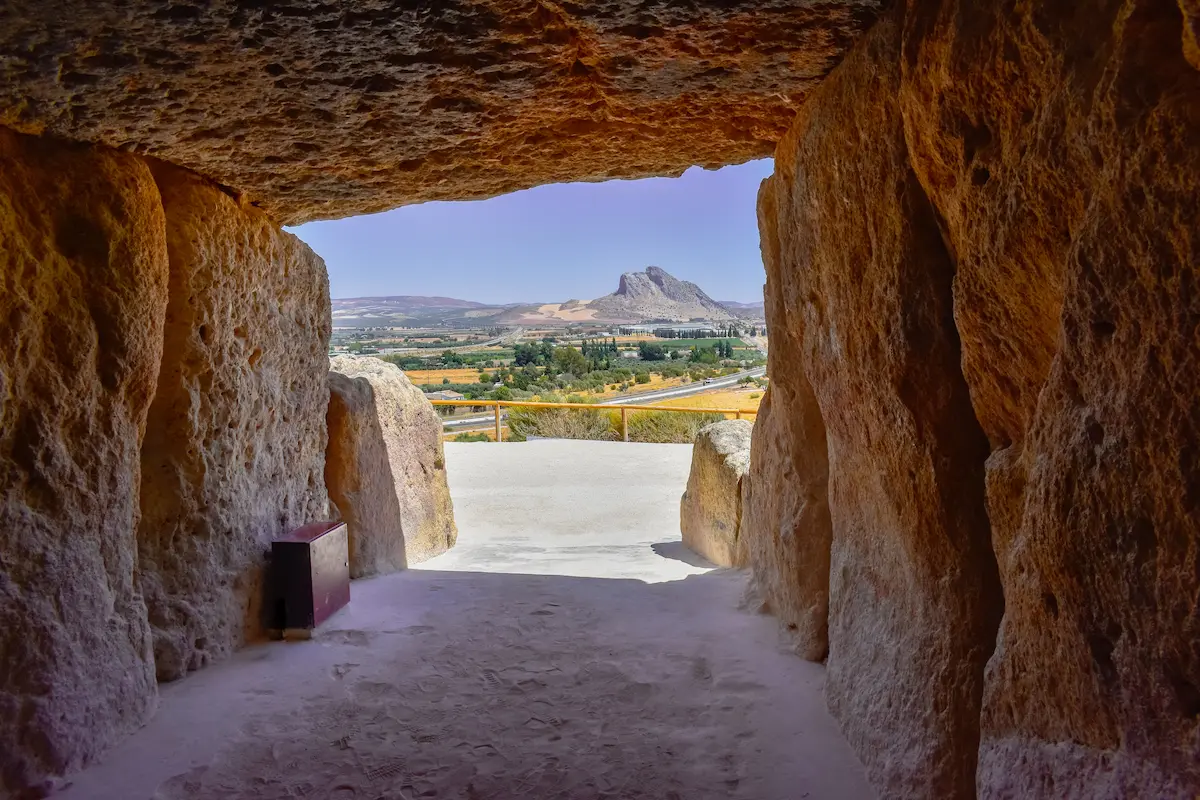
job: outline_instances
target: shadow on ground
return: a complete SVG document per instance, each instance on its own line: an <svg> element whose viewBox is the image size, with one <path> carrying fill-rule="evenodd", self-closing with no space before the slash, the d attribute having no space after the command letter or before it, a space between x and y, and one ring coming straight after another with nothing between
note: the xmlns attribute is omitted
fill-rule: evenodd
<svg viewBox="0 0 1200 800"><path fill-rule="evenodd" d="M667 541L651 544L652 551L663 558L680 561L696 568L715 569L716 565L693 551L680 541Z"/></svg>
<svg viewBox="0 0 1200 800"><path fill-rule="evenodd" d="M229 661L164 688L159 716L100 765L77 777L66 798L158 798L162 800L244 800L266 798L639 798L744 798L750 800L869 797L860 768L824 709L821 666L804 662L780 648L773 620L736 610L743 575L725 570L669 582L457 571L415 570L353 584L352 602L308 642L263 644L246 649Z"/></svg>

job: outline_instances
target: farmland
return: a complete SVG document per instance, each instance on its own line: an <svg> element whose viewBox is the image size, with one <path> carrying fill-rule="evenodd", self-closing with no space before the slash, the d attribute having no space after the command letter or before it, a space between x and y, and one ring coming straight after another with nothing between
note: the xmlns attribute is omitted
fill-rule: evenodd
<svg viewBox="0 0 1200 800"><path fill-rule="evenodd" d="M452 368L450 369L429 369L405 370L406 375L412 383L417 385L442 383L445 379L454 384L478 383L480 371L474 368Z"/></svg>
<svg viewBox="0 0 1200 800"><path fill-rule="evenodd" d="M757 410L761 401L763 389L753 386L746 388L721 390L665 400L652 404L658 406L681 408L720 408L750 410Z"/></svg>

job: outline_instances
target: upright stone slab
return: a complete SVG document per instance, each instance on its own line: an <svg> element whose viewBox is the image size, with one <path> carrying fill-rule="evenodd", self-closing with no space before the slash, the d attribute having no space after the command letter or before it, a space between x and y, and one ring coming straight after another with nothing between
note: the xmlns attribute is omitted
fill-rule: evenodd
<svg viewBox="0 0 1200 800"><path fill-rule="evenodd" d="M140 445L162 350L162 324L167 301L167 262L162 211L152 175L141 160L115 151L20 136L0 127L0 795L9 797L41 784L45 777L77 768L142 724L157 705L150 634L135 574Z"/></svg>
<svg viewBox="0 0 1200 800"><path fill-rule="evenodd" d="M1002 601L984 504L983 466L988 444L973 413L963 376L951 297L954 264L941 239L936 218L909 164L897 98L900 85L899 24L888 18L880 22L810 99L776 152L776 170L765 191L775 208L763 239L778 239L781 283L770 288L790 311L803 316L802 368L818 401L827 436L832 530L827 698L832 711L882 797L968 798L974 796L984 664L993 647ZM806 408L771 408L789 415L806 414Z"/></svg>
<svg viewBox="0 0 1200 800"><path fill-rule="evenodd" d="M442 438L442 423L432 405L396 365L369 357L336 356L330 360L330 369L347 377L363 379L371 385L375 408L386 449L394 488L401 514L405 561L411 565L428 559L452 547L458 537L446 475ZM375 532L385 540L358 544L366 553L379 547L395 551L394 531L380 529ZM362 515L363 509L343 509L349 515Z"/></svg>
<svg viewBox="0 0 1200 800"><path fill-rule="evenodd" d="M172 680L227 655L262 631L263 568L271 540L285 531L327 516L327 497L323 479L328 393L326 378L331 319L325 264L305 245L256 210L192 173L156 162L154 172L165 210L170 270L170 299L167 311L164 356L142 454L142 518L138 534L144 589L152 627L159 680Z"/></svg>
<svg viewBox="0 0 1200 800"><path fill-rule="evenodd" d="M988 505L1005 593L1005 617L985 688L978 792L986 798L1200 797L1200 311L1200 65L1195 58L1196 3L1164 0L1095 5L985 3L967 15L958 1L923 2L907 23L906 76L900 95L915 168L943 220L947 240L958 256L954 309L963 344L963 366L978 416L992 444L987 464Z"/></svg>
<svg viewBox="0 0 1200 800"><path fill-rule="evenodd" d="M829 570L832 529L828 501L828 461L825 423L802 363L803 319L802 308L788 306L783 289L791 280L782 256L775 194L766 181L759 191L758 211L762 254L767 276L764 301L771 342L768 354L770 382L756 418L752 440L750 472L743 484L742 536L752 576L751 589L764 609L776 615L801 657L821 662L828 653Z"/></svg>
<svg viewBox="0 0 1200 800"><path fill-rule="evenodd" d="M716 565L741 568L746 562L745 548L739 537L742 514L742 482L749 469L752 422L736 419L716 422L706 426L700 430L694 443L692 459L687 487L681 499L681 531L684 544Z"/></svg>
<svg viewBox="0 0 1200 800"><path fill-rule="evenodd" d="M366 378L351 378L337 372L329 372L328 377L330 393L327 423L329 433L324 475L331 502L347 524L351 578L357 578L400 570L408 566L401 508L373 388Z"/></svg>

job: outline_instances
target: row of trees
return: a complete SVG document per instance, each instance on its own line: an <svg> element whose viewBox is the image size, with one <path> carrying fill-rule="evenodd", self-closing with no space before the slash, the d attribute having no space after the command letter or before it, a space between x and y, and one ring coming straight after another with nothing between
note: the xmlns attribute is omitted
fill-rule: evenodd
<svg viewBox="0 0 1200 800"><path fill-rule="evenodd" d="M731 324L725 327L713 328L679 329L671 328L657 328L652 331L653 336L660 339L722 338L737 338L745 332L752 336L757 335L757 327L752 326L748 328L735 324ZM628 327L620 327L617 332L622 335L636 335L645 331Z"/></svg>

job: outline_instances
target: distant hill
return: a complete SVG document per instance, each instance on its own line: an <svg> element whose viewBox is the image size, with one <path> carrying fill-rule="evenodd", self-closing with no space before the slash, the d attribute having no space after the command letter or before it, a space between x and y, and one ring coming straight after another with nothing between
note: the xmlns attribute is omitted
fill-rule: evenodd
<svg viewBox="0 0 1200 800"><path fill-rule="evenodd" d="M340 298L331 300L334 327L437 327L550 326L584 322L621 323L674 320L730 321L739 316L761 316L761 310L752 313L753 304L722 304L713 300L692 282L678 280L661 268L652 266L643 271L623 274L616 292L592 301L573 299L560 303L487 304L447 297L401 296Z"/></svg>
<svg viewBox="0 0 1200 800"><path fill-rule="evenodd" d="M643 272L633 272L622 274L617 292L592 301L587 307L594 310L598 318L617 320L666 320L687 321L695 319L718 321L729 321L735 318L730 311L713 300L694 283L676 279L660 267L650 266Z"/></svg>
<svg viewBox="0 0 1200 800"><path fill-rule="evenodd" d="M765 312L765 306L763 302L751 303L744 303L735 301L717 300L719 304L739 317L755 319L762 319Z"/></svg>

